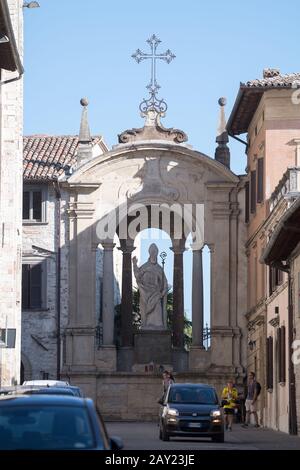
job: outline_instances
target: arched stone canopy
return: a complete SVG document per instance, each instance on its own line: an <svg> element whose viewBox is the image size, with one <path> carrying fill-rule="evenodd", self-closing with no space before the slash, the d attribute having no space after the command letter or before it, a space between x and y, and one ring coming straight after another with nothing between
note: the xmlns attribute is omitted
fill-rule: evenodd
<svg viewBox="0 0 300 470"><path fill-rule="evenodd" d="M114 309L111 292L106 286L106 307L107 331L103 325L105 338L103 347L98 350L95 345L95 321L94 290L95 248L101 242L104 249L104 263L107 270L104 278L107 286L112 275L113 263L113 236L103 240L96 228L106 212L113 219L115 209L120 210L126 206L130 209L138 204L149 206L155 204L177 205L183 209L187 204L194 214L186 225L186 236L192 230L195 219L193 206L198 205L203 208L201 220L203 239L193 247L195 266L202 266L201 249L203 244L209 245L211 252L211 348L207 351L202 348L202 344L193 343L188 359L185 352L182 360L182 344L180 336L171 358L174 370L206 371L210 373L229 374L242 373L243 361L240 342L244 325L242 314L245 309L245 301L240 273L241 264L245 255L243 250L244 234L240 229L243 216L243 190L238 177L222 164L182 144L154 141L141 143L120 144L111 151L80 166L63 184L70 192L69 214L70 218L70 318L66 336L67 353L66 368L69 374L73 371L96 371L117 371L119 362L113 341L113 323ZM131 371L134 363L133 344L129 327L123 335L125 339L121 369ZM132 246L123 242L123 272L131 277L131 260ZM182 269L182 248L178 246L173 259L178 269ZM192 288L196 290L200 280L197 269L193 270ZM193 314L193 325L202 325L196 310ZM126 296L127 316L124 324L128 325L130 299ZM182 310L183 296L176 301ZM196 297L193 305L200 307ZM170 229L169 234L172 240L174 232ZM149 225L161 228L152 221Z"/></svg>
<svg viewBox="0 0 300 470"><path fill-rule="evenodd" d="M69 187L74 189L74 193L78 194L79 187L84 188L84 201L93 203L94 220L101 220L103 216L103 209L112 211L125 205L129 207L140 203L145 205L160 204L177 205L200 204L211 198L209 194L209 185L219 184L219 192L222 186L223 193L228 195L232 189L238 185L239 179L229 170L221 164L203 154L192 150L184 146L150 142L152 144L126 145L120 145L115 149L105 155L92 160L79 168L68 180ZM209 218L209 206L206 205L205 219ZM208 233L205 242L212 243ZM90 196L86 195L88 188L90 189ZM226 200L223 194L224 204Z"/></svg>

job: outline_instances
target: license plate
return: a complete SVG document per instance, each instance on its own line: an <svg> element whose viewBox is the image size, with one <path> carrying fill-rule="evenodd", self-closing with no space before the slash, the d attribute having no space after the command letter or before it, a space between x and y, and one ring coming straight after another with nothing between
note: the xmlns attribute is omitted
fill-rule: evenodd
<svg viewBox="0 0 300 470"><path fill-rule="evenodd" d="M202 427L202 423L188 423L188 427L195 428L200 428Z"/></svg>

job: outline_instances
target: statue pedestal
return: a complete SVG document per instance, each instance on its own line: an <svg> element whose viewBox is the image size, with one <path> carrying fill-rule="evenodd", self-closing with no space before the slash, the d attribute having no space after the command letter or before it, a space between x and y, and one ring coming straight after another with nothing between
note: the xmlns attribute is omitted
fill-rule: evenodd
<svg viewBox="0 0 300 470"><path fill-rule="evenodd" d="M134 335L134 363L141 364L146 364L152 362L155 364L159 364L163 365L172 363L171 342L171 332L167 330L141 330L140 332Z"/></svg>

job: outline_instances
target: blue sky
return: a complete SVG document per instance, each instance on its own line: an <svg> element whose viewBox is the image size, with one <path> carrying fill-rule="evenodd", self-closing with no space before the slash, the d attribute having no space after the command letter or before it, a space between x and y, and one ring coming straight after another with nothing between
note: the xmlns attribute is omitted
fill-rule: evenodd
<svg viewBox="0 0 300 470"><path fill-rule="evenodd" d="M284 3L274 0L243 2L235 0L211 0L207 2L196 0L154 0L150 2L111 0L39 0L41 9L24 9L25 29L25 134L78 134L81 109L78 101L83 96L88 96L90 103L89 110L90 124L93 134L102 134L109 145L116 143L118 134L128 128L142 126L143 122L139 115L138 106L143 97L147 95L145 88L149 81L149 66L145 61L138 65L130 56L138 47L147 52L146 39L154 33L162 40L161 52L169 48L177 57L170 65L159 63L158 80L161 86L160 94L168 103L168 113L163 122L164 126L181 128L189 135L189 144L212 157L214 153L218 111L217 101L220 96L226 96L228 100L226 111L228 117L238 91L239 83L262 76L262 70L266 67L278 67L284 73L299 71L299 31L300 9L298 0L289 0ZM244 172L246 162L243 145L231 140L231 169L239 174ZM187 311L191 305L187 300Z"/></svg>

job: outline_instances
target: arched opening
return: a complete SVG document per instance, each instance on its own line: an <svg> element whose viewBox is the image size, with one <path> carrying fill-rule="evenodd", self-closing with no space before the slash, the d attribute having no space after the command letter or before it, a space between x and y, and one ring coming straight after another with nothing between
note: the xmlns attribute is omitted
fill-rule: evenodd
<svg viewBox="0 0 300 470"><path fill-rule="evenodd" d="M163 230L155 228L149 228L141 231L136 237L134 243L136 249L133 253L137 256L139 264L145 263L148 259L149 255L148 250L150 244L155 243L159 250L159 254L158 259L159 263L163 266L168 282L169 286L172 287L174 254L170 248L172 247L172 242L170 236ZM167 257L161 256L164 252ZM163 265L162 258L164 258L164 263Z"/></svg>
<svg viewBox="0 0 300 470"><path fill-rule="evenodd" d="M139 232L134 241L135 249L134 254L137 258L139 267L140 266L147 262L149 258L149 246L154 243L158 249L158 255L157 260L159 265L161 266L166 277L167 287L166 299L167 321L168 328L171 329L173 306L173 270L174 254L172 250L172 241L169 235L163 230L155 228L147 228ZM134 288L133 302L135 311L139 309L139 303L140 299L139 292L139 288L135 276L133 276L133 290Z"/></svg>

